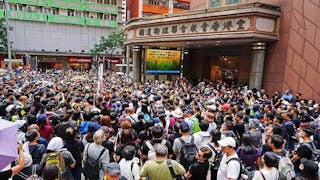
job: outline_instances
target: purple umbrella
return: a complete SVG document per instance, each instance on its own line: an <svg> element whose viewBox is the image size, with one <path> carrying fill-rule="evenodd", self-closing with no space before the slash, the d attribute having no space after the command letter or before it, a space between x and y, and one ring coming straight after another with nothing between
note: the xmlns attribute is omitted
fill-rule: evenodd
<svg viewBox="0 0 320 180"><path fill-rule="evenodd" d="M15 160L18 156L17 143L17 126L13 123L9 121L5 120L0 120L0 171L4 168L10 163Z"/></svg>

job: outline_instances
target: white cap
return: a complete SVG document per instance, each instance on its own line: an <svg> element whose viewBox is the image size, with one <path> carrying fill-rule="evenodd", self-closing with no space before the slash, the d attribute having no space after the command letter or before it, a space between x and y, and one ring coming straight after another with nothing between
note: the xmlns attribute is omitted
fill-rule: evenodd
<svg viewBox="0 0 320 180"><path fill-rule="evenodd" d="M223 147L229 146L234 147L236 147L236 140L235 142L234 138L230 137L227 137L223 139L218 141L218 144Z"/></svg>
<svg viewBox="0 0 320 180"><path fill-rule="evenodd" d="M218 108L214 105L211 105L207 106L207 108L213 111L216 111L217 109Z"/></svg>

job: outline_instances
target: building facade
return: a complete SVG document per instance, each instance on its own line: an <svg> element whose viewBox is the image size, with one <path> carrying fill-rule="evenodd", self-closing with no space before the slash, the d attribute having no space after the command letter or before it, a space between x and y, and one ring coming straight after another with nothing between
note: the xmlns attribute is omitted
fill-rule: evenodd
<svg viewBox="0 0 320 180"><path fill-rule="evenodd" d="M24 55L33 59L37 58L39 68L45 69L50 68L60 68L67 69L71 68L80 69L86 69L90 67L93 61L90 52L95 43L99 42L101 36L106 36L113 31L117 30L122 24L122 14L124 13L121 0L31 0L8 0L9 4L8 16L10 21L10 39L13 43L14 51L15 49L16 58L21 60ZM123 54L122 50L117 50L113 55L114 62L119 61ZM0 11L0 18L4 18L4 5ZM107 57L111 55L106 53L101 56ZM4 67L3 56L0 64ZM13 64L14 67L18 64Z"/></svg>
<svg viewBox="0 0 320 180"><path fill-rule="evenodd" d="M318 88L320 71L319 57L320 45L320 1L314 0L262 0L258 1L246 0L191 0L190 5L191 12L162 16L142 18L130 21L126 27L128 38L127 46L133 46L133 55L135 70L135 80L160 79L169 79L173 76L185 76L191 79L206 78L214 81L223 80L235 83L248 83L250 88L265 88L270 94L277 90L283 91L287 89L302 93L303 97L320 100L320 92ZM149 60L145 52L151 49L176 50L181 51L181 63L180 74L150 73L147 67Z"/></svg>
<svg viewBox="0 0 320 180"><path fill-rule="evenodd" d="M127 20L134 18L144 17L149 16L163 14L175 13L190 10L190 0L126 0L126 6Z"/></svg>

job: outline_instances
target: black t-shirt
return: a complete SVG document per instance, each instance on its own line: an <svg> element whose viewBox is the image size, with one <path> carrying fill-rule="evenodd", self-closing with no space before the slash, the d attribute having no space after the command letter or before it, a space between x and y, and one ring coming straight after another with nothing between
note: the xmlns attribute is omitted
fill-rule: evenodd
<svg viewBox="0 0 320 180"><path fill-rule="evenodd" d="M0 172L0 175L1 179L6 180L7 180L11 177L12 173L12 170L10 169L5 171Z"/></svg>
<svg viewBox="0 0 320 180"><path fill-rule="evenodd" d="M149 149L147 145L146 146L146 142L143 142L142 146L141 151L143 155L148 155ZM166 145L168 149L168 155L172 155L173 154L173 150L172 146L170 142L166 140L165 146ZM157 143L161 143L162 141L162 139L158 140L150 140L151 145L153 145Z"/></svg>
<svg viewBox="0 0 320 180"><path fill-rule="evenodd" d="M34 145L29 145L29 150L31 157L32 155L33 164L39 164L41 161L43 154L47 153L46 152L46 147L42 144L36 144Z"/></svg>
<svg viewBox="0 0 320 180"><path fill-rule="evenodd" d="M82 159L81 154L84 150L84 146L82 142L78 141L64 141L64 144L67 149L72 155L76 162L76 167L81 167L82 163L81 165Z"/></svg>
<svg viewBox="0 0 320 180"><path fill-rule="evenodd" d="M189 169L190 174L192 174L191 178L188 180L205 180L207 175L207 170L208 172L209 165L208 161L206 161L203 163L197 162L191 165Z"/></svg>
<svg viewBox="0 0 320 180"><path fill-rule="evenodd" d="M243 122L237 122L234 126L233 130L236 135L238 138L242 138L243 133L244 135L245 130L245 126Z"/></svg>

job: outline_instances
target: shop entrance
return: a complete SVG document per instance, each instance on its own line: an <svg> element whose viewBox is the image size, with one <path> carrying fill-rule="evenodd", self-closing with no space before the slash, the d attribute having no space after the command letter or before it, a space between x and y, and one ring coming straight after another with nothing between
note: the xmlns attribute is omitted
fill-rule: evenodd
<svg viewBox="0 0 320 180"><path fill-rule="evenodd" d="M238 56L218 56L220 57L215 57L210 69L210 79L215 83L222 81L227 82L229 85L238 83L239 67L240 57Z"/></svg>

